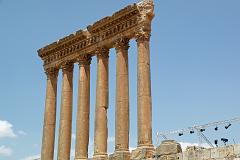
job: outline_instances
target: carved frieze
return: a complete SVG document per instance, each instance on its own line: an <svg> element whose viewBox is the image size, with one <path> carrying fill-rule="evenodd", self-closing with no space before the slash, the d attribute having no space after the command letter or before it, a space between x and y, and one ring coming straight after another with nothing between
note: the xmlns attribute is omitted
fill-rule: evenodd
<svg viewBox="0 0 240 160"><path fill-rule="evenodd" d="M66 60L71 60L77 62L74 58L78 57L79 53L83 52L87 54L96 54L95 51L97 47L108 46L108 48L114 47L115 41L121 34L129 39L135 38L136 32L135 34L137 28L144 26L144 30L151 29L151 21L154 16L154 6L152 0L144 0L141 2L136 4L130 5L119 11L110 16L104 18L87 27L86 29L80 30L53 43L43 48L38 50L38 54L44 62L44 69L59 65Z"/></svg>

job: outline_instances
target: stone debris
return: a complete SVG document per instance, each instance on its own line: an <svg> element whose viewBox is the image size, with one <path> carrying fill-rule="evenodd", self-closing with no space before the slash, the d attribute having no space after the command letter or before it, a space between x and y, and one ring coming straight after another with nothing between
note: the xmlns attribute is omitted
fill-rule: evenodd
<svg viewBox="0 0 240 160"><path fill-rule="evenodd" d="M162 142L162 144L158 147L156 149L153 157L152 160L240 160L240 145L230 145L222 147L211 148L207 148L195 146L187 147L186 151L182 152L182 150L180 144L175 141L171 140L167 140Z"/></svg>

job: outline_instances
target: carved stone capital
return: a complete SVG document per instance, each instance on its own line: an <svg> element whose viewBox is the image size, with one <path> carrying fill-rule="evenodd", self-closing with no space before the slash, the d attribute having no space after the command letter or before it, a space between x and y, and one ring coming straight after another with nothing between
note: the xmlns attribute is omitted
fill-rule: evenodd
<svg viewBox="0 0 240 160"><path fill-rule="evenodd" d="M138 3L138 5L137 6L140 13L140 17L138 18L141 18L141 21L145 21L146 22L151 23L151 22L155 15L154 12L154 4L153 0L143 0L142 2Z"/></svg>
<svg viewBox="0 0 240 160"><path fill-rule="evenodd" d="M79 63L79 66L86 65L90 65L91 64L91 60L92 60L91 56L87 54L83 54L79 55L79 57L77 59Z"/></svg>
<svg viewBox="0 0 240 160"><path fill-rule="evenodd" d="M69 61L65 61L64 64L63 62L61 66L63 73L68 72L73 72L74 64L73 62Z"/></svg>
<svg viewBox="0 0 240 160"><path fill-rule="evenodd" d="M109 49L104 47L98 47L95 52L97 56L97 58L109 58Z"/></svg>
<svg viewBox="0 0 240 160"><path fill-rule="evenodd" d="M46 76L47 74L47 79L53 78L57 78L58 76L59 69L57 68L51 67L53 68L48 68L45 70Z"/></svg>
<svg viewBox="0 0 240 160"><path fill-rule="evenodd" d="M143 29L139 29L136 33L135 35L137 43L138 42L150 41L151 33L150 32L152 31L148 30L150 31L144 31Z"/></svg>
<svg viewBox="0 0 240 160"><path fill-rule="evenodd" d="M129 39L125 38L118 38L120 39L116 40L114 46L117 51L120 50L128 50L129 48Z"/></svg>

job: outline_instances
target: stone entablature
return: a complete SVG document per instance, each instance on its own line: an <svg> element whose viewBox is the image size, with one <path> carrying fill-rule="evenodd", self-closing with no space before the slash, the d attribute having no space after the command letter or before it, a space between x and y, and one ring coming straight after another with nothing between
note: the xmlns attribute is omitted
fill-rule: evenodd
<svg viewBox="0 0 240 160"><path fill-rule="evenodd" d="M141 34L150 34L151 28L151 21L154 16L154 7L153 0L145 0L136 4L130 5L123 9L115 13L111 16L106 17L96 22L92 25L89 25L86 29L80 30L49 45L38 50L38 54L44 62L44 66L45 70L51 68L61 68L62 63L69 60L73 62L77 62L77 59L80 54L96 55L95 54L96 47L100 47L113 48L116 40L123 37L128 39L137 38Z"/></svg>

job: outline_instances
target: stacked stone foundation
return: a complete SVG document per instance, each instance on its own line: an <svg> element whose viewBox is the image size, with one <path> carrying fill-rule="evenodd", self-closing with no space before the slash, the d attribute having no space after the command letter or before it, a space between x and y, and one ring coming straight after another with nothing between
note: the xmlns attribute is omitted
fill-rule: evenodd
<svg viewBox="0 0 240 160"><path fill-rule="evenodd" d="M195 146L187 147L185 151L182 151L180 144L175 141L167 140L169 141L163 141L163 142L155 151L154 155L152 159L155 160L240 160L240 145L230 145L221 147L211 148L207 148L199 147Z"/></svg>

